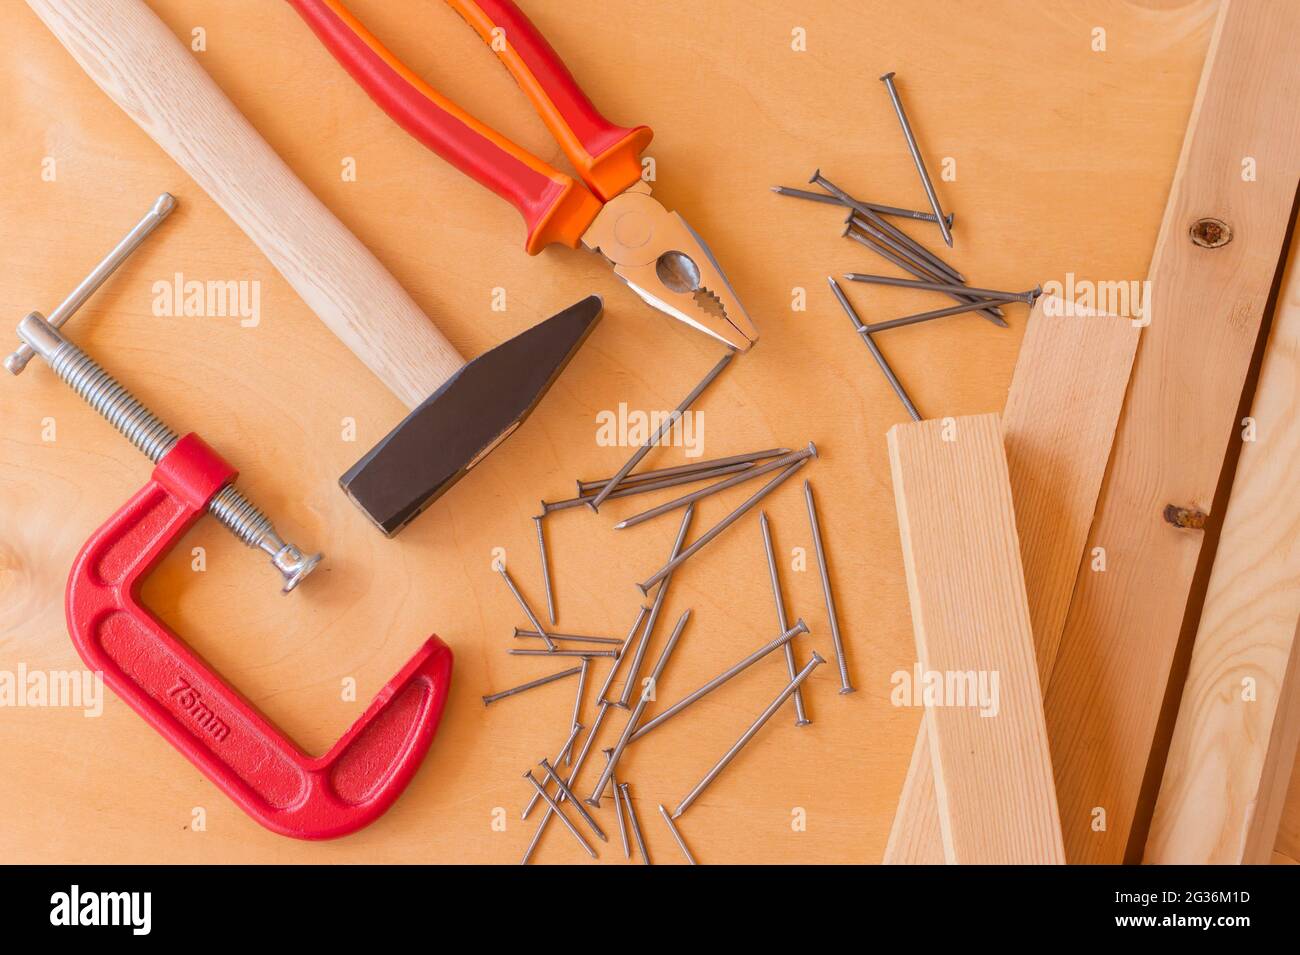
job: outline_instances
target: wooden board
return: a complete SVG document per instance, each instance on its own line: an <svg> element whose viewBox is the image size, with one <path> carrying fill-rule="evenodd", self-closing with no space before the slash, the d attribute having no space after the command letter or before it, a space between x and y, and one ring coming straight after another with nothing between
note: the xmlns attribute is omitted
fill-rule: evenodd
<svg viewBox="0 0 1300 955"><path fill-rule="evenodd" d="M1288 792L1279 825L1273 862L1285 864L1300 864L1300 755L1293 766Z"/></svg>
<svg viewBox="0 0 1300 955"><path fill-rule="evenodd" d="M1118 317L1078 314L1059 298L1042 297L1031 313L1002 418L1003 434L1040 685L1046 688L1110 450L1140 331L1132 322ZM919 732L883 861L889 864L931 864L943 861L926 733Z"/></svg>
<svg viewBox="0 0 1300 955"><path fill-rule="evenodd" d="M1296 641L1300 617L1300 393L1300 251L1293 251L1265 350L1250 414L1255 431L1242 445L1145 852L1144 862L1227 864L1268 862L1272 855L1300 733L1300 648Z"/></svg>
<svg viewBox="0 0 1300 955"><path fill-rule="evenodd" d="M1222 8L1150 270L1150 327L1145 328L1088 547L1106 549L1105 572L1082 565L1045 703L1069 861L1115 863L1141 854L1141 845L1130 845L1204 533L1169 521L1169 507L1208 516L1286 232L1300 176L1300 65L1292 38L1300 32L1300 5L1229 1ZM1192 244L1190 228L1205 215L1227 222L1234 238L1210 250Z"/></svg>
<svg viewBox="0 0 1300 955"><path fill-rule="evenodd" d="M149 604L305 748L320 753L343 732L431 629L455 647L457 670L444 724L411 788L376 826L336 843L302 845L259 829L113 697L96 720L70 709L0 708L0 858L15 862L517 862L533 830L517 819L527 791L519 773L560 746L574 687L560 684L484 708L478 696L540 676L540 664L504 655L520 615L490 563L502 547L525 594L542 602L533 529L538 498L571 494L572 480L612 474L629 450L595 443L598 411L672 408L717 358L715 345L639 303L593 256L559 249L528 258L518 215L409 139L355 87L284 3L255 0L149 0L178 36L204 30L203 66L288 164L399 280L463 355L472 357L594 290L605 296L606 318L527 424L395 541L382 540L338 490L336 478L399 419L404 409L330 334L237 227L86 76L23 3L0 3L0 34L20 54L1 58L0 235L12 253L0 278L3 315L51 308L164 187L180 196L180 209L67 329L174 425L202 433L242 469L242 483L290 536L327 552L318 587L282 599L262 562L209 521L201 522L145 588ZM1049 279L1142 277L1147 267L1214 19L1215 0L1166 5L909 2L682 3L671 12L633 0L519 0L610 120L655 127L656 192L707 238L760 328L762 340L705 395L707 456L816 440L823 456L811 466L857 693L839 698L832 667L818 670L807 693L812 727L775 719L680 823L700 862L873 862L881 857L922 713L890 704L890 675L916 659L883 433L904 416L825 286L826 272L886 268L840 236L836 211L771 195L771 184L798 185L816 168L872 201L925 207L879 75L894 68L924 149L956 160L956 180L935 183L956 218L951 262L980 286L1024 288ZM144 482L149 465L40 366L0 380L0 670L78 668L60 606L67 569L83 539ZM665 700L690 691L773 635L771 596L758 527L744 521L691 561L674 583L665 620L692 606L693 618L664 680ZM504 69L442 0L349 0L348 7L416 71L476 115L558 166L564 160ZM663 561L676 527L609 528L638 505L623 501L598 518L572 511L547 522L561 629L622 636L641 598L632 583ZM1007 331L965 315L881 336L883 350L919 403L937 414L976 414L1003 404L1025 326L1025 309L1009 307ZM776 692L784 661L770 660L630 749L625 760L652 852L664 863L678 856L653 807L681 798ZM813 547L797 485L769 499L789 612L814 628L799 647L830 650L816 567L796 571L791 549ZM260 281L261 324L246 328L233 318L153 314L154 281L186 279ZM848 288L867 318L885 319L945 304L933 294ZM543 838L539 862L582 863L586 855L558 828ZM700 507L702 526L738 502L729 496ZM648 457L646 467L680 462L680 448ZM1035 141L1065 147L1020 149L1029 115ZM206 547L207 572L190 570L196 546ZM795 289L807 289L808 311L791 311ZM1091 48L1098 24L1108 33L1104 52ZM58 178L40 178L48 156Z"/></svg>
<svg viewBox="0 0 1300 955"><path fill-rule="evenodd" d="M924 675L970 674L982 686L978 706L971 699L944 698L941 705L926 705L926 725L944 859L947 863L1063 863L1064 855L1038 677L1000 416L992 414L894 426L887 435L918 659Z"/></svg>

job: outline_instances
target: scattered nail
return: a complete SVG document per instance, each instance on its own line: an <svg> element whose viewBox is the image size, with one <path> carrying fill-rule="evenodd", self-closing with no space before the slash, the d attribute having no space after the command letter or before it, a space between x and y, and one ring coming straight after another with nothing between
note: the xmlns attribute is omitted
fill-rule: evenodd
<svg viewBox="0 0 1300 955"><path fill-rule="evenodd" d="M841 683L840 694L846 694L855 691L850 681L829 575L821 531L812 488L809 480L804 481L804 493L823 592L832 634L832 639L836 654Z"/></svg>
<svg viewBox="0 0 1300 955"><path fill-rule="evenodd" d="M675 410L632 456L588 504L596 511L609 495L615 491L620 483L645 456L667 431L676 424L694 401L734 358L735 352L729 351L691 391Z"/></svg>
<svg viewBox="0 0 1300 955"><path fill-rule="evenodd" d="M760 527L775 605L778 625L783 635L790 630L788 623L771 533L768 515L764 511L760 516ZM796 690L793 696L797 727L811 724L807 716L801 690ZM783 647L789 679L793 679L797 674L798 670L791 640L786 640Z"/></svg>
<svg viewBox="0 0 1300 955"><path fill-rule="evenodd" d="M800 672L794 680L780 693L760 716L682 801L672 815L674 819L680 817L763 726L816 667L826 661L815 650L812 659Z"/></svg>
<svg viewBox="0 0 1300 955"><path fill-rule="evenodd" d="M658 809L679 847L690 865L697 865L697 863L676 826L671 816L663 804L658 804Z"/></svg>
<svg viewBox="0 0 1300 955"><path fill-rule="evenodd" d="M919 413L871 336L834 278L828 276L828 281L839 302L872 354L890 386L903 404L913 421L920 421L921 417Z"/></svg>
<svg viewBox="0 0 1300 955"><path fill-rule="evenodd" d="M745 514L798 470L808 463L808 459L804 459L788 466L738 507L723 518L667 564L638 586L644 594L656 583L672 573L675 569L722 533L729 526Z"/></svg>
<svg viewBox="0 0 1300 955"><path fill-rule="evenodd" d="M558 817L579 843L587 852L591 858L597 858L597 854L575 826L561 810L557 801L545 789L529 770L524 772L523 777L533 785L543 800L548 804L554 815Z"/></svg>
<svg viewBox="0 0 1300 955"><path fill-rule="evenodd" d="M623 802L627 810L634 837L644 865L652 865L649 854L646 848L638 818L630 794L629 784L625 782L620 784Z"/></svg>
<svg viewBox="0 0 1300 955"><path fill-rule="evenodd" d="M577 666L540 678L500 692L482 697L485 706L500 700L534 688L542 686L576 674L582 670L582 666Z"/></svg>
<svg viewBox="0 0 1300 955"><path fill-rule="evenodd" d="M895 74L891 70L880 78L885 84L905 137L910 152L942 234L945 242L949 247L953 247L953 240L949 229L943 220L943 212L915 138L893 79Z"/></svg>

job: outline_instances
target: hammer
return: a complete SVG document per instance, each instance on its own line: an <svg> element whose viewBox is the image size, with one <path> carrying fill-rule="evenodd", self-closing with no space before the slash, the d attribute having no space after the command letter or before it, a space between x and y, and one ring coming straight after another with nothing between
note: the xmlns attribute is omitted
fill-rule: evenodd
<svg viewBox="0 0 1300 955"><path fill-rule="evenodd" d="M392 537L514 431L535 406L589 334L601 313L601 299L592 295L467 363L384 267L289 169L179 41L141 0L27 0L31 8L100 88L170 155L246 233L324 323L412 412L339 480L342 488L380 530ZM16 374L26 362L21 352L6 366Z"/></svg>

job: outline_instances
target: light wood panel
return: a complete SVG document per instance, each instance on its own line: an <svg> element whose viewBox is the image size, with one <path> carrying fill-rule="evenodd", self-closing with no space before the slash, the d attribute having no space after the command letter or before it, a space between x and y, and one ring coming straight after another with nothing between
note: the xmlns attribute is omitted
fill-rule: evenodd
<svg viewBox="0 0 1300 955"><path fill-rule="evenodd" d="M1300 864L1300 755L1292 768L1290 784L1279 825L1273 862L1278 863Z"/></svg>
<svg viewBox="0 0 1300 955"><path fill-rule="evenodd" d="M533 830L516 818L528 791L519 773L561 745L574 689L560 684L484 708L478 696L542 675L542 663L504 655L521 616L490 564L498 546L531 601L541 597L533 524L538 498L571 494L572 480L612 474L630 451L594 442L598 411L672 408L717 358L715 345L644 306L592 256L559 248L528 258L517 213L412 142L355 87L286 4L261 0L149 0L152 8L187 44L203 28L202 66L272 147L396 278L464 356L474 356L594 290L605 296L606 317L526 425L395 541L382 540L337 489L336 478L401 417L403 407L321 324L255 245L86 75L24 3L0 3L0 34L16 55L0 57L0 156L3 315L50 308L164 187L180 196L179 209L67 329L175 426L198 430L242 469L241 483L292 538L325 550L328 562L301 592L282 599L262 563L207 520L153 576L145 599L263 710L312 752L331 745L431 629L455 647L457 667L444 724L411 788L376 826L330 845L291 843L253 824L114 698L96 720L69 709L0 709L0 859L85 862L517 862ZM822 455L811 467L857 693L840 698L828 667L811 677L809 728L776 719L680 822L700 862L873 862L881 857L921 714L889 703L890 675L916 660L883 433L904 416L825 286L826 273L882 267L840 234L836 211L771 195L771 184L798 185L815 167L868 199L902 206L926 203L878 75L895 68L924 149L955 159L957 179L935 183L956 218L951 262L982 287L1026 287L1046 278L1141 278L1147 266L1208 41L1215 0L1172 5L909 2L681 3L671 12L634 0L519 0L611 120L655 127L656 192L710 241L763 336L702 398L707 456L816 440ZM36 364L17 381L0 378L0 670L77 668L61 615L65 573L82 540L143 482L149 466ZM691 560L674 582L664 619L695 610L661 689L667 700L693 689L775 634L759 528L747 520ZM349 0L348 7L421 76L549 162L564 162L505 70L443 0ZM633 584L665 559L675 527L609 528L641 505L628 501L547 521L561 630L623 636L641 599ZM1002 406L1025 325L1023 308L1010 307L1005 331L967 315L881 335L882 348L917 400L936 414L973 414ZM664 863L677 856L652 807L680 798L775 694L784 666L776 660L743 676L628 750L625 760L653 854ZM791 548L812 548L797 487L769 499L789 612L814 629L798 646L829 653L817 569L795 570ZM262 323L244 329L233 319L153 315L151 284L180 272L192 280L259 280ZM881 320L940 305L930 293L848 289L867 317ZM539 862L583 863L587 856L558 828L542 839ZM731 497L700 507L701 527L738 502ZM1030 114L1035 142L1068 147L1019 149ZM190 549L206 547L207 572L192 572ZM680 449L664 449L645 466L678 463ZM795 288L808 290L808 311L790 311ZM1096 25L1106 25L1107 50L1090 48ZM807 35L806 53L790 49L796 27ZM206 809L206 831L191 827L193 808ZM341 698L343 679L356 679L356 701ZM56 440L42 440L44 418L57 423Z"/></svg>
<svg viewBox="0 0 1300 955"><path fill-rule="evenodd" d="M1300 5L1228 1L1221 9L1150 270L1150 326L1144 330L1088 548L1104 547L1107 557L1104 573L1082 565L1045 703L1068 855L1071 863L1115 863L1141 856L1141 846L1129 845L1203 538L1203 530L1173 524L1167 508L1208 515L1278 262L1300 175L1300 64L1292 39L1300 33ZM1229 224L1233 239L1218 248L1201 248L1191 241L1192 225L1207 215Z"/></svg>
<svg viewBox="0 0 1300 955"><path fill-rule="evenodd" d="M1083 314L1056 297L1040 297L1029 318L1001 422L1040 684L1046 688L1110 451L1140 332L1133 322L1116 316ZM926 733L919 732L883 861L888 864L933 864L943 861Z"/></svg>
<svg viewBox="0 0 1300 955"><path fill-rule="evenodd" d="M990 692L978 702L953 698L926 707L926 724L944 859L948 863L1063 863L1064 855L1013 506L999 414L895 425L887 435L918 660L925 675L971 674L965 693L972 693L978 679Z"/></svg>
<svg viewBox="0 0 1300 955"><path fill-rule="evenodd" d="M1300 352L1300 254L1293 253L1269 335L1250 412L1254 433L1243 443L1220 536L1145 853L1146 863L1268 863L1273 852L1300 733L1300 648L1296 643L1300 612Z"/></svg>

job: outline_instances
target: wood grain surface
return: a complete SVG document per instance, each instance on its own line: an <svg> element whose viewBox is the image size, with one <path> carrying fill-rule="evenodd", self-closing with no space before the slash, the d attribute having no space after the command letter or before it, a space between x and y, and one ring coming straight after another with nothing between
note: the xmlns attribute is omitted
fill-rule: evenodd
<svg viewBox="0 0 1300 955"><path fill-rule="evenodd" d="M1140 332L1133 322L1116 316L1079 313L1058 297L1044 296L1036 302L1028 321L1001 423L1040 686L1047 687L1096 502L1108 459ZM892 864L918 864L942 862L927 735L920 732L883 861Z"/></svg>
<svg viewBox="0 0 1300 955"><path fill-rule="evenodd" d="M1203 529L1177 525L1167 517L1169 507L1209 516L1266 307L1280 269L1300 177L1300 119L1293 106L1300 96L1300 64L1292 38L1300 33L1300 5L1230 0L1222 8L1150 268L1150 325L1143 332L1088 546L1105 548L1108 556L1104 573L1082 565L1045 702L1069 860L1073 863L1139 861L1142 853L1142 821L1155 799L1142 800L1157 733L1204 537ZM1192 242L1192 226L1207 216L1225 223L1232 236L1225 244L1207 248Z"/></svg>
<svg viewBox="0 0 1300 955"><path fill-rule="evenodd" d="M518 861L534 828L517 820L528 793L520 773L562 745L574 688L561 683L484 708L479 697L553 669L505 653L521 615L490 564L501 547L526 594L541 603L533 523L538 498L571 494L572 480L612 474L630 450L595 443L599 411L672 408L718 357L715 344L644 306L589 254L559 249L528 258L515 211L422 149L376 109L283 3L152 0L151 5L178 37L204 30L203 67L287 163L394 275L463 356L473 356L595 290L605 297L607 316L524 428L394 541L383 540L338 490L336 478L400 418L404 407L326 330L253 244L93 83L23 3L0 3L0 33L15 53L0 60L4 314L50 309L164 188L179 195L180 209L70 324L67 332L177 427L198 431L242 469L241 483L293 539L325 550L329 563L297 593L282 599L271 571L213 522L203 520L147 584L145 599L257 705L311 752L328 748L431 630L458 654L451 701L425 765L396 807L371 828L333 844L296 844L259 829L116 699L92 720L74 708L0 708L0 857L14 861ZM701 862L879 861L922 712L890 705L890 676L915 658L883 433L905 417L826 288L826 273L889 269L841 237L837 211L770 194L771 184L799 185L816 168L868 200L924 208L924 198L878 75L894 68L926 155L954 158L957 179L936 184L956 220L951 261L979 286L1024 288L1040 281L1142 279L1149 262L1216 12L1213 0L1039 4L994 0L973 9L948 3L680 3L522 1L523 5L611 120L655 127L656 192L709 240L763 336L703 397L706 456L816 441L822 456L811 466L857 693L840 698L833 668L820 668L807 690L811 727L775 718L679 824ZM36 362L19 380L0 379L0 671L78 669L62 618L61 590L77 547L147 477L148 464ZM664 618L695 610L662 690L672 700L776 634L757 515L751 515L681 569ZM440 0L353 0L348 6L421 76L549 162L563 160L506 72ZM675 524L611 530L639 501L547 518L561 630L622 637L642 597L634 586L667 555ZM658 862L678 858L653 806L679 799L777 691L785 662L772 657L629 750L623 767ZM1010 306L1007 331L968 315L880 335L881 348L927 413L960 415L1002 409L1025 322L1024 307ZM812 549L796 483L768 499L790 614L809 621L800 656L830 647L815 565L796 571L792 548ZM153 283L186 279L260 282L260 321L153 313ZM848 288L868 321L947 304L925 292ZM539 862L580 862L586 857L558 827L543 837ZM703 503L701 527L742 498ZM661 449L645 466L679 463L682 449ZM193 572L191 548L206 548L206 572ZM807 289L807 311L792 311L796 288Z"/></svg>
<svg viewBox="0 0 1300 955"><path fill-rule="evenodd" d="M1300 732L1300 504L1300 250L1296 248L1284 278L1250 410L1253 432L1243 441L1149 835L1143 860L1150 863L1227 864L1268 862L1274 847Z"/></svg>
<svg viewBox="0 0 1300 955"><path fill-rule="evenodd" d="M950 864L1062 864L1065 859L1036 658L1000 414L990 414L895 425L888 433L890 460L920 673L940 680L938 705L926 704L926 731L944 861Z"/></svg>

